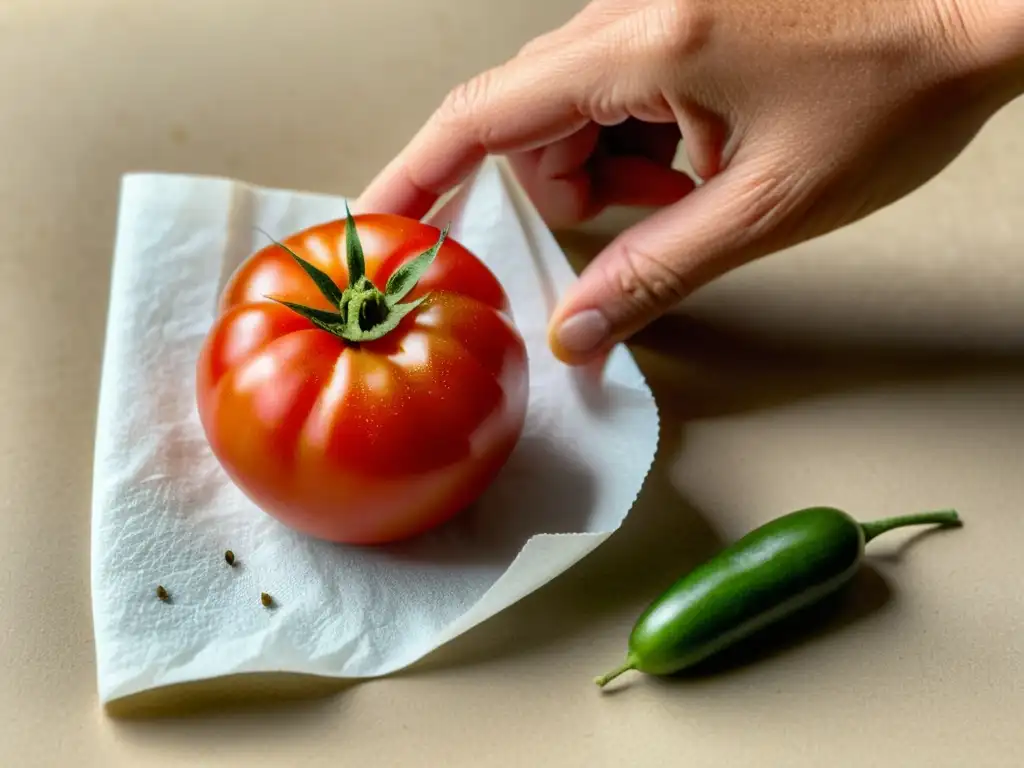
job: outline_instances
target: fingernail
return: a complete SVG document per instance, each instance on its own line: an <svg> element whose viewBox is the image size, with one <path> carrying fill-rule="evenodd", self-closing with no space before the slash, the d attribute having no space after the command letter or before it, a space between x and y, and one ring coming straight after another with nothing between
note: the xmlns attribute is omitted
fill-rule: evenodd
<svg viewBox="0 0 1024 768"><path fill-rule="evenodd" d="M607 318L599 311L595 309L586 309L570 317L561 323L555 334L556 343L566 352L573 355L584 355L595 351L605 343L611 333L611 326Z"/></svg>

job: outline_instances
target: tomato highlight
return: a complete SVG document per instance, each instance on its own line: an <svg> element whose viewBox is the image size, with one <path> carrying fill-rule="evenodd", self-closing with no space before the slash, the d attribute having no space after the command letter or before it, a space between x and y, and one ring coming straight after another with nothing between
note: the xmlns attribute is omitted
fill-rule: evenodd
<svg viewBox="0 0 1024 768"><path fill-rule="evenodd" d="M529 368L525 342L513 322L508 298L494 274L469 251L433 226L390 213L353 216L346 207L346 218L317 225L260 249L239 266L224 288L218 314L197 360L196 395L200 420L211 450L232 481L263 511L299 532L338 543L372 545L408 539L443 524L471 505L495 479L522 435L528 400Z"/></svg>

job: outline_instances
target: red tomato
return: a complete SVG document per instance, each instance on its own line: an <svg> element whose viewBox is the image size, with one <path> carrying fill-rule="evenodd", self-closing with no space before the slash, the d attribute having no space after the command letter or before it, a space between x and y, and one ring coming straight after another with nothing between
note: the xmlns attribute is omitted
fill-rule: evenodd
<svg viewBox="0 0 1024 768"><path fill-rule="evenodd" d="M197 409L211 449L233 482L262 509L290 527L319 538L353 544L377 544L409 538L445 522L472 503L494 479L518 441L524 424L528 395L528 364L525 343L511 320L508 298L496 278L472 253L433 227L402 216L371 214L321 224L259 250L238 268L223 291L219 314L208 335L197 364ZM349 285L349 267L359 270L346 246L362 249L365 278Z"/></svg>

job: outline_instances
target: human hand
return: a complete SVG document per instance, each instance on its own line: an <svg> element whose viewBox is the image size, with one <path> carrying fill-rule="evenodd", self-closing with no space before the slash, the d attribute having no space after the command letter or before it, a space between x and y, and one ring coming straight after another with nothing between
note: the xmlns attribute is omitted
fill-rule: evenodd
<svg viewBox="0 0 1024 768"><path fill-rule="evenodd" d="M594 0L564 26L529 43L513 59L456 87L402 152L374 179L357 202L357 208L422 217L441 195L461 182L488 153L507 155L525 189L551 226L570 225L590 218L609 205L651 205L658 210L622 233L590 263L551 317L550 347L565 363L585 363L631 335L709 281L738 266L862 218L922 185L952 160L996 110L1020 92L1022 6L1014 0L656 0ZM701 185L670 167L680 137Z"/></svg>

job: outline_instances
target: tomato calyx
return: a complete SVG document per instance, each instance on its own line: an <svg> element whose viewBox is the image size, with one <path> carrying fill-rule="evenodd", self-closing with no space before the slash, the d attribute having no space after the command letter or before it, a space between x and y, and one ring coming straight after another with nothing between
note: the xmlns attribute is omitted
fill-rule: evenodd
<svg viewBox="0 0 1024 768"><path fill-rule="evenodd" d="M401 302L410 293L433 262L447 236L449 227L445 226L436 242L428 249L399 267L389 278L383 291L376 287L365 273L365 259L353 216L346 202L346 256L348 271L348 285L343 289L334 282L331 277L278 241L273 241L291 256L314 282L326 300L336 307L338 311L327 311L267 296L271 300L283 305L310 321L314 325L351 344L378 340L396 328L402 320L429 297L429 293L409 302Z"/></svg>

